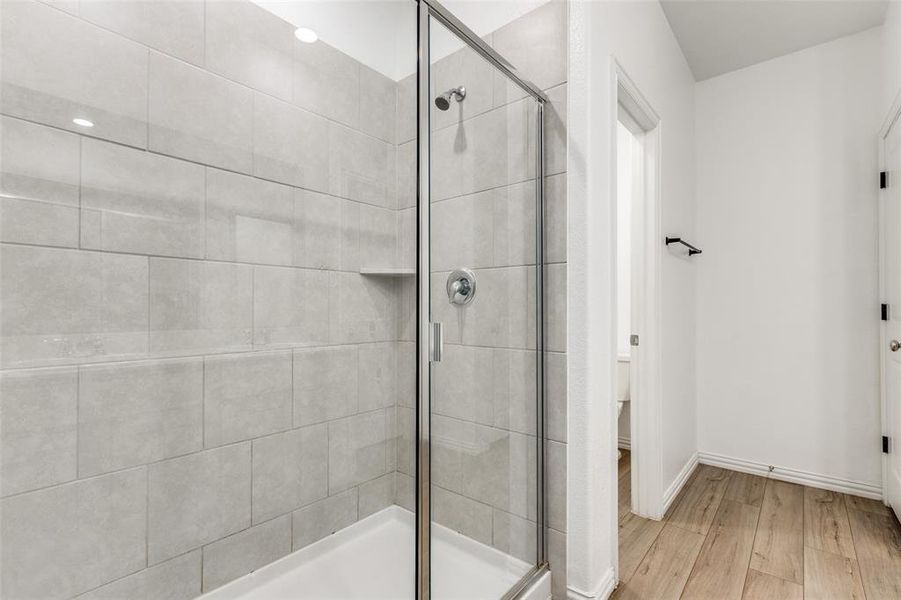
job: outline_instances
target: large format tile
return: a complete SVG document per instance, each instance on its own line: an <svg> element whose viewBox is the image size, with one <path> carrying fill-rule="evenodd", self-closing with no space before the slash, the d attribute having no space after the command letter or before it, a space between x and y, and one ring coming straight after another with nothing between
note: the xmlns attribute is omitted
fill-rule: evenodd
<svg viewBox="0 0 901 600"><path fill-rule="evenodd" d="M329 292L328 296L329 316L329 341L333 343L348 343L392 340L395 334L395 284L390 278L368 277L353 273L331 272L329 276Z"/></svg>
<svg viewBox="0 0 901 600"><path fill-rule="evenodd" d="M4 245L0 254L2 283L0 290L2 305L2 360L5 367L40 364L85 362L101 358L106 360L146 353L147 348L148 286L147 258L80 251Z"/></svg>
<svg viewBox="0 0 901 600"><path fill-rule="evenodd" d="M247 173L252 171L252 120L254 99L252 91L240 85L163 55L151 52L150 59L149 119L149 148L158 152L210 165Z"/></svg>
<svg viewBox="0 0 901 600"><path fill-rule="evenodd" d="M328 172L330 176L329 192L334 195L386 208L395 208L395 147L385 142L336 123L329 123L329 161Z"/></svg>
<svg viewBox="0 0 901 600"><path fill-rule="evenodd" d="M201 592L201 550L196 550L143 570L105 585L80 596L77 600L172 600L190 600L197 597Z"/></svg>
<svg viewBox="0 0 901 600"><path fill-rule="evenodd" d="M547 525L561 532L567 532L567 498L566 494L567 448L566 444L552 441L547 441L545 447L546 467L546 497Z"/></svg>
<svg viewBox="0 0 901 600"><path fill-rule="evenodd" d="M528 79L541 89L546 89L565 81L567 74L567 25L566 12L567 6L565 2L554 0L539 7L495 31L492 36L493 47L512 64ZM495 88L495 103L501 104L526 95L523 91L498 71Z"/></svg>
<svg viewBox="0 0 901 600"><path fill-rule="evenodd" d="M396 99L396 81L364 65L360 65L360 96L363 100L360 107L359 130L389 143L393 144L395 139Z"/></svg>
<svg viewBox="0 0 901 600"><path fill-rule="evenodd" d="M394 342L364 344L359 346L359 411L364 412L380 408L393 407L397 398L396 346Z"/></svg>
<svg viewBox="0 0 901 600"><path fill-rule="evenodd" d="M494 349L478 347L446 344L441 362L433 365L431 369L431 376L434 381L431 398L432 413L488 425L493 425L495 414L495 397L493 390L495 384L494 361ZM492 390L491 395L475 394L473 390Z"/></svg>
<svg viewBox="0 0 901 600"><path fill-rule="evenodd" d="M253 440L253 522L258 523L279 515L287 513L327 496L328 460L328 425L320 424Z"/></svg>
<svg viewBox="0 0 901 600"><path fill-rule="evenodd" d="M399 144L396 148L396 200L398 209L410 208L415 207L418 195L417 184L417 147L415 139Z"/></svg>
<svg viewBox="0 0 901 600"><path fill-rule="evenodd" d="M536 563L537 553L537 523L498 509L493 509L492 522L492 540L491 545L505 553L520 559L528 563Z"/></svg>
<svg viewBox="0 0 901 600"><path fill-rule="evenodd" d="M302 426L327 421L357 413L358 403L358 346L333 346L324 348L300 349L294 351L294 426Z"/></svg>
<svg viewBox="0 0 901 600"><path fill-rule="evenodd" d="M432 472L434 484L513 514L533 520L536 516L536 484L535 471L537 446L534 437L501 430L445 417L432 416Z"/></svg>
<svg viewBox="0 0 901 600"><path fill-rule="evenodd" d="M147 142L147 96L148 50L138 44L39 2L23 0L5 3L1 31L3 63L2 83L3 111L7 114L73 131L84 132L84 128L72 123L75 117L93 121L90 135L144 148Z"/></svg>
<svg viewBox="0 0 901 600"><path fill-rule="evenodd" d="M361 414L330 422L328 426L328 492L334 494L382 475L387 472L386 433L386 422L384 410Z"/></svg>
<svg viewBox="0 0 901 600"><path fill-rule="evenodd" d="M321 117L285 102L260 94L254 94L253 107L253 175L307 189L323 192L329 192L329 123Z"/></svg>
<svg viewBox="0 0 901 600"><path fill-rule="evenodd" d="M217 0L206 3L205 34L205 48L206 68L255 89L286 100L291 99L291 79L293 46L295 42L293 26L255 3L244 0Z"/></svg>
<svg viewBox="0 0 901 600"><path fill-rule="evenodd" d="M304 109L355 128L360 126L361 95L360 64L348 55L320 40L311 44L294 40L293 102ZM364 95L367 104L371 98Z"/></svg>
<svg viewBox="0 0 901 600"><path fill-rule="evenodd" d="M329 272L315 270L274 267L254 267L253 319L254 323L253 341L255 346L307 346L327 343L329 337Z"/></svg>
<svg viewBox="0 0 901 600"><path fill-rule="evenodd" d="M359 222L360 266L364 268L390 268L398 265L397 250L397 212L393 210L363 204L359 206L360 217Z"/></svg>
<svg viewBox="0 0 901 600"><path fill-rule="evenodd" d="M461 495L433 485L431 491L431 517L434 522L489 546L492 541L492 507Z"/></svg>
<svg viewBox="0 0 901 600"><path fill-rule="evenodd" d="M567 85L562 85L547 91L549 102L546 106L545 115L545 172L547 176L564 173L567 169Z"/></svg>
<svg viewBox="0 0 901 600"><path fill-rule="evenodd" d="M73 368L54 368L5 372L0 375L0 460L3 464L0 479L0 493L6 496L75 479L77 471L77 439L76 432L77 396L77 370Z"/></svg>
<svg viewBox="0 0 901 600"><path fill-rule="evenodd" d="M359 496L358 504L359 518L362 519L394 504L395 492L395 480L394 473L391 472L376 479L363 483L357 488Z"/></svg>
<svg viewBox="0 0 901 600"><path fill-rule="evenodd" d="M78 217L80 170L80 142L78 137L72 134L12 118L2 117L0 121L0 152L3 158L0 168L0 241L67 247L78 247Z"/></svg>
<svg viewBox="0 0 901 600"><path fill-rule="evenodd" d="M438 271L448 271L464 265L470 268L493 266L495 235L494 225L495 189L479 193L452 198L434 203L431 209L432 234L430 256L432 269Z"/></svg>
<svg viewBox="0 0 901 600"><path fill-rule="evenodd" d="M567 348L567 265L564 263L545 266L544 286L546 291L545 296L545 346L548 351L565 352Z"/></svg>
<svg viewBox="0 0 901 600"><path fill-rule="evenodd" d="M545 433L548 438L556 441L567 442L567 392L566 353L553 353L547 352L545 356L545 400L546 410Z"/></svg>
<svg viewBox="0 0 901 600"><path fill-rule="evenodd" d="M209 591L241 576L245 575L290 553L292 548L292 527L290 514L278 518L235 534L204 547L203 552L203 591Z"/></svg>
<svg viewBox="0 0 901 600"><path fill-rule="evenodd" d="M565 174L559 174L545 178L545 196L544 200L545 208L545 261L548 263L565 262L567 258L566 250L567 238L567 180Z"/></svg>
<svg viewBox="0 0 901 600"><path fill-rule="evenodd" d="M102 141L84 139L82 147L81 241L83 248L132 253L199 258L204 255L204 171L202 166Z"/></svg>
<svg viewBox="0 0 901 600"><path fill-rule="evenodd" d="M251 448L249 442L206 451L149 465L148 512L147 516L148 532L147 548L149 565L153 565L195 548L246 528L250 525L251 509Z"/></svg>
<svg viewBox="0 0 901 600"><path fill-rule="evenodd" d="M400 144L414 139L417 134L417 83L416 72L400 80L397 84L396 101L396 142Z"/></svg>
<svg viewBox="0 0 901 600"><path fill-rule="evenodd" d="M343 528L353 524L357 520L358 498L358 488L352 488L344 492L330 496L293 512L292 516L293 526L293 549L298 550Z"/></svg>
<svg viewBox="0 0 901 600"><path fill-rule="evenodd" d="M235 354L204 358L204 446L211 447L261 436L292 428L292 353L288 352Z"/></svg>
<svg viewBox="0 0 901 600"><path fill-rule="evenodd" d="M54 599L68 598L144 568L146 561L146 521L147 475L142 468L71 483L2 500L2 532L0 544L3 597Z"/></svg>
<svg viewBox="0 0 901 600"><path fill-rule="evenodd" d="M488 111L493 107L495 68L468 45L463 45L463 47L433 63L431 72L432 82L432 96L436 96L446 91L463 85L466 89L466 99L462 102L452 101L448 110L442 112L432 105L431 124L433 130L451 126Z"/></svg>
<svg viewBox="0 0 901 600"><path fill-rule="evenodd" d="M283 185L235 173L209 168L206 172L206 257L215 260L236 261L260 264L294 265L294 201L292 189Z"/></svg>
<svg viewBox="0 0 901 600"><path fill-rule="evenodd" d="M203 436L203 361L199 358L114 364L83 367L79 379L78 449L79 475L88 476L151 462L200 450Z"/></svg>
<svg viewBox="0 0 901 600"><path fill-rule="evenodd" d="M535 267L511 267L495 269L476 269L477 295L471 303L464 306L453 305L447 302L439 302L433 309L433 319L445 323L445 343L462 343L470 345L509 348L534 348L536 326ZM448 273L432 273L432 297L446 297L445 287ZM548 317L550 327L555 313L551 312Z"/></svg>
<svg viewBox="0 0 901 600"><path fill-rule="evenodd" d="M152 2L142 2L115 0L90 0L79 2L78 16L165 53L198 65L203 65L204 53L203 49L205 6L203 0L156 0ZM207 16L210 6L220 4L216 1L207 6Z"/></svg>
<svg viewBox="0 0 901 600"><path fill-rule="evenodd" d="M360 241L361 203L302 189L294 189L294 217L295 221L294 250L294 265L318 269L333 269L351 271L360 270Z"/></svg>
<svg viewBox="0 0 901 600"><path fill-rule="evenodd" d="M150 350L159 353L183 353L187 352L250 349L252 340L252 267L248 265L169 259L150 258Z"/></svg>

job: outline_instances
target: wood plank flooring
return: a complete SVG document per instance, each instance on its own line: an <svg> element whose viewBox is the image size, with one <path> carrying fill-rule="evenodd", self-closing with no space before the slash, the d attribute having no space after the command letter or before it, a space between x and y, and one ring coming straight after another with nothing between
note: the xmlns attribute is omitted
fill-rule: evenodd
<svg viewBox="0 0 901 600"><path fill-rule="evenodd" d="M625 450L619 464L619 542L620 584L611 598L634 600L698 599L703 600L868 600L901 599L901 527L891 511L880 502L702 465L697 468L662 521L655 522L630 513L630 454Z"/></svg>

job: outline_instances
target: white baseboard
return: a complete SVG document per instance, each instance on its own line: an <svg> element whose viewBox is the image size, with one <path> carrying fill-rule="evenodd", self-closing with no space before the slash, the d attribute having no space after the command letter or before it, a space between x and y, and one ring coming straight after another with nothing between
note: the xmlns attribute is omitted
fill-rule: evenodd
<svg viewBox="0 0 901 600"><path fill-rule="evenodd" d="M618 439L618 448L620 449L631 450L631 442L630 438L619 436Z"/></svg>
<svg viewBox="0 0 901 600"><path fill-rule="evenodd" d="M604 574L601 580L593 592L586 592L573 587L567 587L567 600L607 600L613 592L616 586L616 582L613 567L610 567Z"/></svg>
<svg viewBox="0 0 901 600"><path fill-rule="evenodd" d="M754 474L779 480L873 499L882 500L883 492L881 485L877 485L782 467L777 466L770 472L770 466L765 464L708 452L699 452L699 459L700 463L746 473Z"/></svg>
<svg viewBox="0 0 901 600"><path fill-rule="evenodd" d="M699 463L699 453L694 453L680 471L676 478L669 487L664 494L662 515L665 515L672 503L679 493Z"/></svg>

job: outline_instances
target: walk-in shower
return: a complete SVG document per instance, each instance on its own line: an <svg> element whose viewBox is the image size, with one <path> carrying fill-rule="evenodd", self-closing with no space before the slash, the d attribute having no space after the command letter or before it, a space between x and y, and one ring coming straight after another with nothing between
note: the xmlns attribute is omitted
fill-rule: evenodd
<svg viewBox="0 0 901 600"><path fill-rule="evenodd" d="M548 577L547 531L565 531L565 502L547 505L545 463L565 472L565 464L547 450L544 401L546 349L545 302L545 181L560 198L558 179L545 178L549 156L544 141L549 89L562 84L558 76L533 85L509 64L546 65L546 48L556 47L565 3L553 2L467 26L433 0L324 1L212 0L125 2L114 0L2 0L0 303L0 594L4 599L103 598L494 599L520 596Z"/></svg>

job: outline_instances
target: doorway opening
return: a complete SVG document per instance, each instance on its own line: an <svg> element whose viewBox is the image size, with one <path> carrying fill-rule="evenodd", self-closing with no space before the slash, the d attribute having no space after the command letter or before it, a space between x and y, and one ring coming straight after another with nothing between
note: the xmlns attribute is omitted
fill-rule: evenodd
<svg viewBox="0 0 901 600"><path fill-rule="evenodd" d="M614 140L616 167L616 245L617 265L615 374L616 378L615 413L617 417L617 451L616 485L620 520L631 514L652 519L662 519L667 504L661 480L662 457L660 411L660 335L659 268L662 243L659 213L660 118L618 64L616 70L618 96Z"/></svg>

